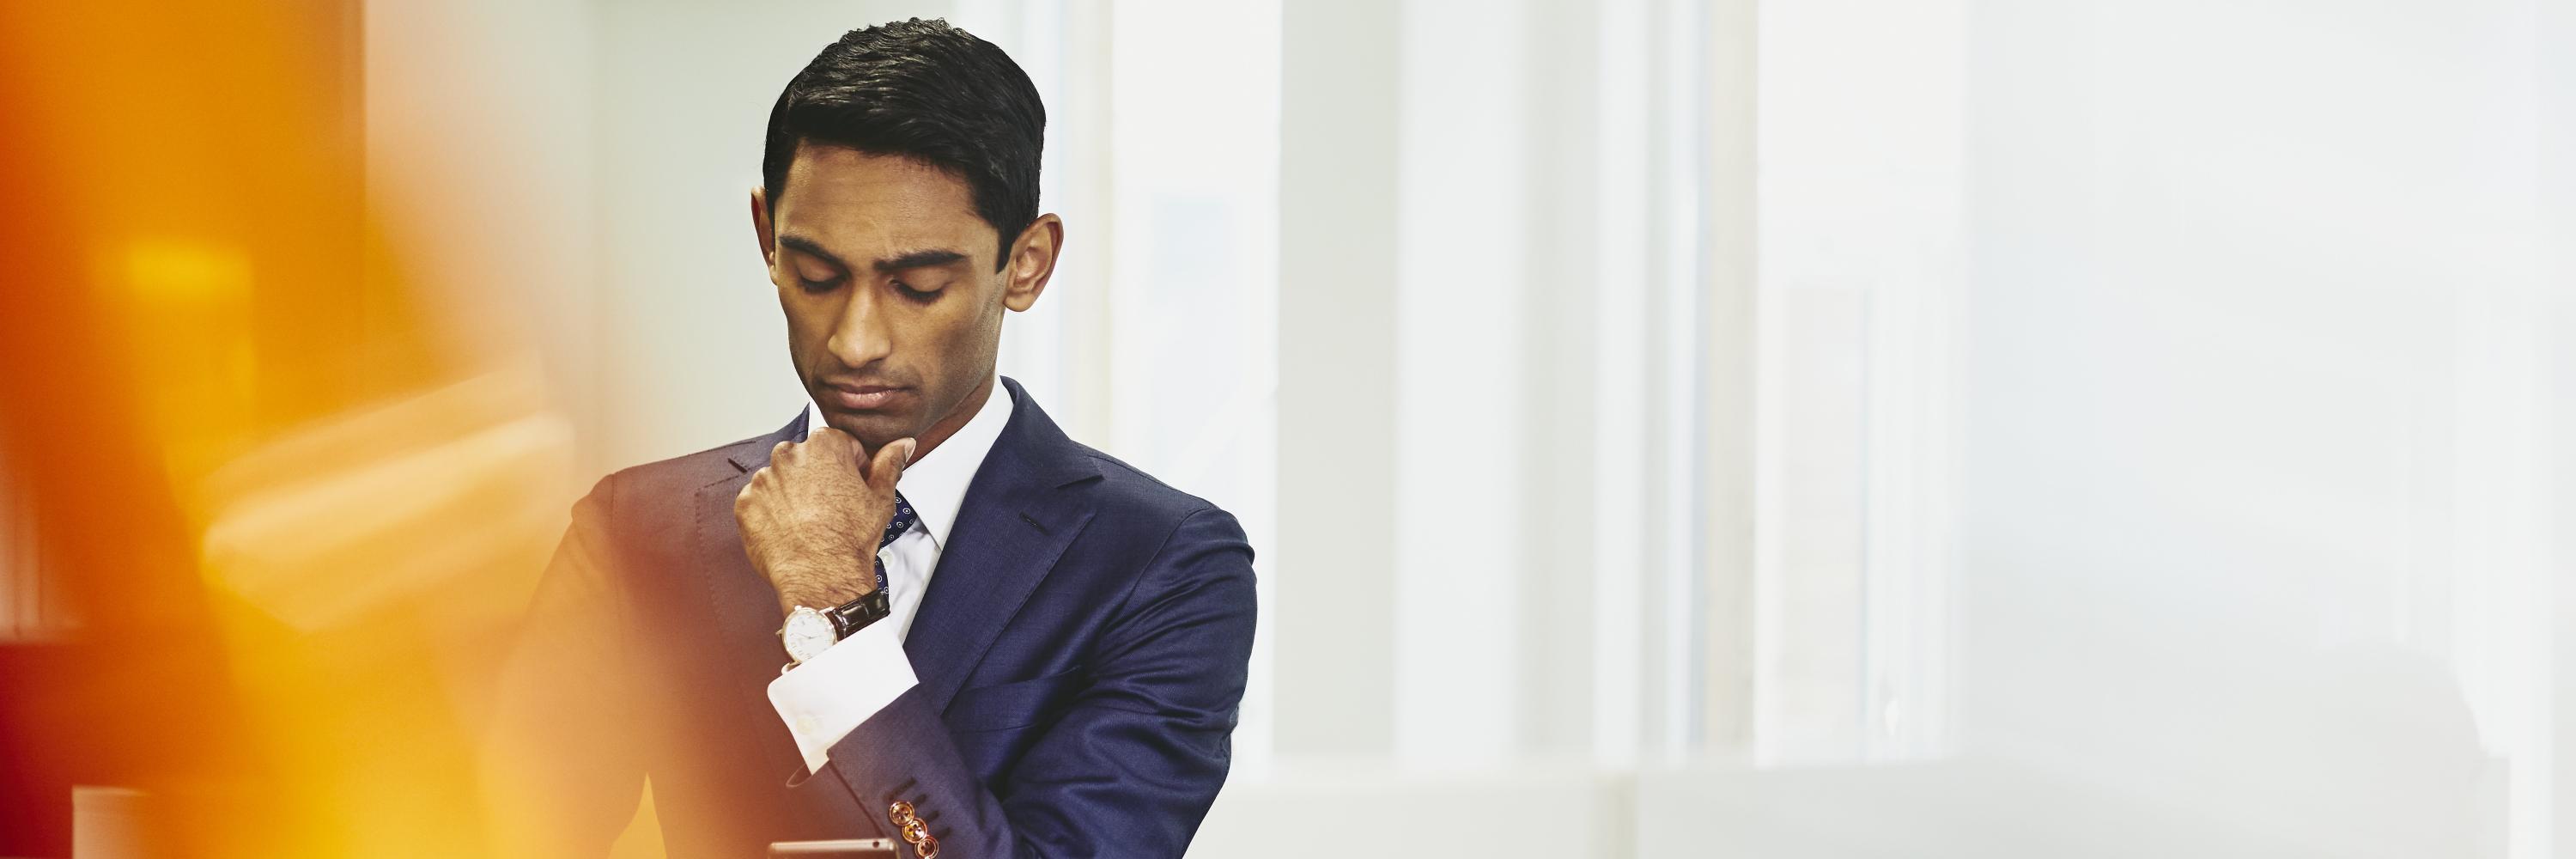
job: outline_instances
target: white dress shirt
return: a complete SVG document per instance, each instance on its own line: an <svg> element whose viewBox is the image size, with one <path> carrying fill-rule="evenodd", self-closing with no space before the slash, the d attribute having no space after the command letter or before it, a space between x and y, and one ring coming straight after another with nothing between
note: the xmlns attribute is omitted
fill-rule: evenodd
<svg viewBox="0 0 2576 859"><path fill-rule="evenodd" d="M766 693L790 731L810 773L820 771L832 746L918 681L902 646L974 477L1014 410L1010 393L996 381L986 402L958 432L905 468L896 487L918 516L918 523L877 554L886 571L891 613L770 682ZM827 425L810 401L805 415L808 434Z"/></svg>

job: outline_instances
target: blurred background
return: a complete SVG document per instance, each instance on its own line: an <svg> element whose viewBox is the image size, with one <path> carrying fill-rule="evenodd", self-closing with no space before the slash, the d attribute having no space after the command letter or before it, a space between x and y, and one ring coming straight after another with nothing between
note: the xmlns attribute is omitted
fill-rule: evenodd
<svg viewBox="0 0 2576 859"><path fill-rule="evenodd" d="M0 855L457 855L476 844L460 753L483 718L490 670L580 489L607 471L764 433L802 407L746 213L768 109L789 76L845 29L940 15L1006 48L1035 79L1050 111L1043 206L1066 219L1064 264L1038 309L1007 321L1002 363L1076 437L1235 512L1259 551L1263 622L1231 779L1198 837L1196 855L2576 857L2576 548L2576 265L2576 4L2565 0L1603 0L999 0L727 3L668 0L291 0L192 5L0 5L0 259L0 752ZM660 855L648 805L619 853Z"/></svg>

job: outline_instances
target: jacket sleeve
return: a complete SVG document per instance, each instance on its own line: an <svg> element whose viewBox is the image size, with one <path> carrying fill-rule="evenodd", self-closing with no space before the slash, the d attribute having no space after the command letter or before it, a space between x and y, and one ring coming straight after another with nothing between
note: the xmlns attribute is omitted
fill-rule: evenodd
<svg viewBox="0 0 2576 859"><path fill-rule="evenodd" d="M571 525L541 579L521 633L505 663L495 697L493 714L478 761L487 819L496 853L503 856L603 856L634 813L645 774L634 719L612 716L611 702L637 701L625 616L628 600L616 571L611 531L615 478L611 475L574 506Z"/></svg>
<svg viewBox="0 0 2576 859"><path fill-rule="evenodd" d="M1234 518L1211 507L1183 518L1152 561L1090 655L1089 684L998 784L979 784L919 685L899 696L831 748L831 768L881 822L896 802L909 803L945 857L1180 857L1227 775L1231 736L1245 684L1256 613L1251 549Z"/></svg>

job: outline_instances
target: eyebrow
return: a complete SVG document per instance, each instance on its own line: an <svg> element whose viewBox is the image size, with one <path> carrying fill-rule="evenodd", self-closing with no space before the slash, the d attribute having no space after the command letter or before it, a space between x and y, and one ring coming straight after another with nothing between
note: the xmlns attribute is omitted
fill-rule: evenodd
<svg viewBox="0 0 2576 859"><path fill-rule="evenodd" d="M890 273L917 268L952 264L969 258L963 252L947 249L927 249L907 252L894 257L874 261L870 267L880 273ZM817 258L844 271L849 271L854 267L839 256L826 250L818 243L800 236L781 235L776 239L780 245Z"/></svg>
<svg viewBox="0 0 2576 859"><path fill-rule="evenodd" d="M953 250L938 249L913 251L888 259L882 259L873 263L873 268L880 273L891 273L911 269L952 264L967 259L966 254Z"/></svg>

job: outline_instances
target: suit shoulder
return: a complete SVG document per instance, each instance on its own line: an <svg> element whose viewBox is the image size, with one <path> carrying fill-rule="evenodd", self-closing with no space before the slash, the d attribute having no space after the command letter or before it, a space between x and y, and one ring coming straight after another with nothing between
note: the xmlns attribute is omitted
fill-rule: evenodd
<svg viewBox="0 0 2576 859"><path fill-rule="evenodd" d="M1254 550L1236 517L1207 499L1185 492L1118 458L1084 446L1080 453L1093 461L1102 478L1091 484L1092 502L1101 513L1085 537L1097 536L1106 545L1114 547L1100 568L1120 571L1125 594L1122 604L1163 599L1164 595L1199 590L1218 582L1251 579Z"/></svg>
<svg viewBox="0 0 2576 859"><path fill-rule="evenodd" d="M603 477L593 489L593 496L612 495L627 498L659 498L681 496L743 473L734 461L756 453L765 445L775 443L774 435L763 435L736 441L683 455L623 468Z"/></svg>
<svg viewBox="0 0 2576 859"><path fill-rule="evenodd" d="M1115 457L1087 446L1079 446L1083 455L1093 460L1102 475L1099 491L1104 493L1104 500L1124 511L1155 521L1178 522L1193 515L1208 511L1224 512L1218 506L1203 498L1175 488L1146 472Z"/></svg>

